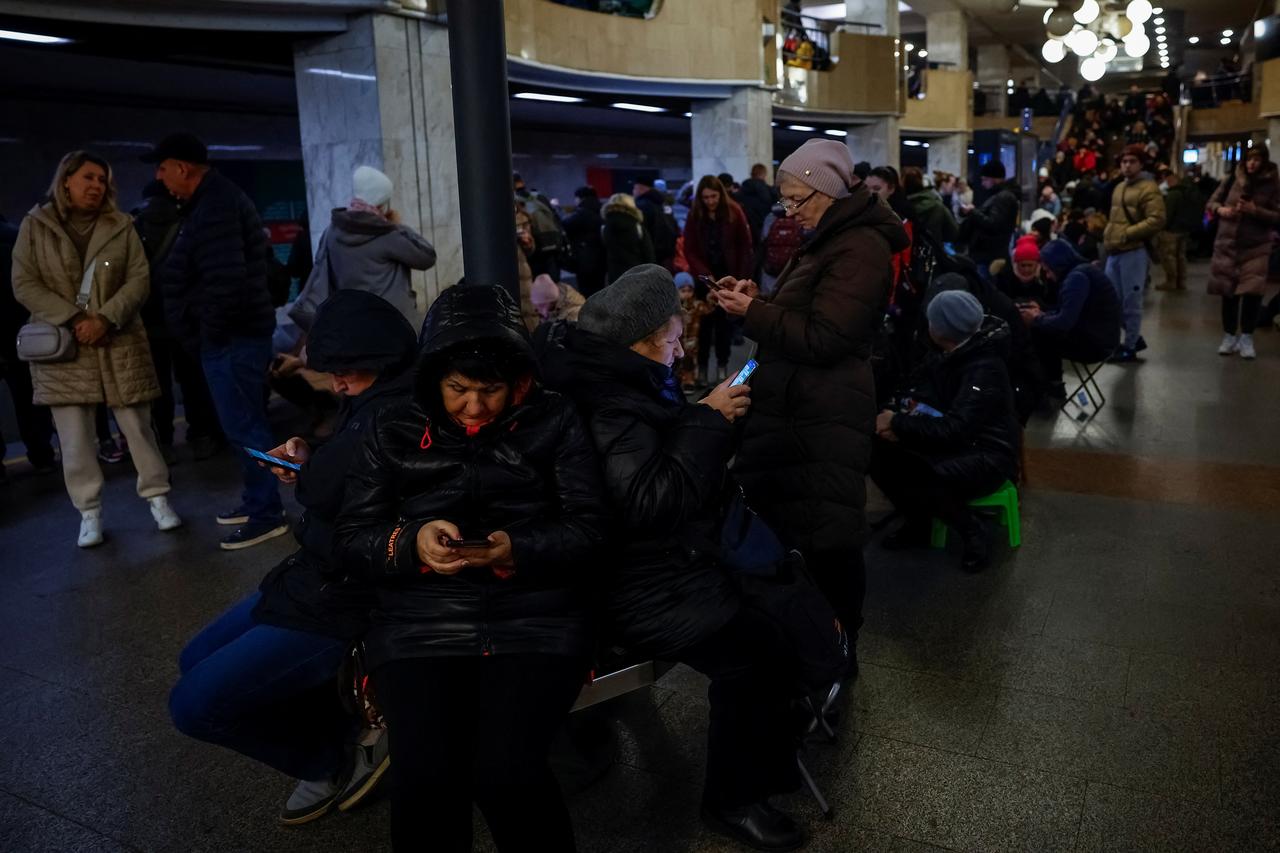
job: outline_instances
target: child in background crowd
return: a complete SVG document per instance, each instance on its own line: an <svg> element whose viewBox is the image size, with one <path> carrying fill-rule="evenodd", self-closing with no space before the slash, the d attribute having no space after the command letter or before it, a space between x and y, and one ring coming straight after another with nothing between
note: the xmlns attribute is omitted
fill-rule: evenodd
<svg viewBox="0 0 1280 853"><path fill-rule="evenodd" d="M698 374L697 360L699 331L701 319L713 309L706 301L697 299L693 276L687 272L678 272L674 278L684 316L684 327L682 343L684 354L676 363L674 369L682 390L688 391L697 387L702 378Z"/></svg>

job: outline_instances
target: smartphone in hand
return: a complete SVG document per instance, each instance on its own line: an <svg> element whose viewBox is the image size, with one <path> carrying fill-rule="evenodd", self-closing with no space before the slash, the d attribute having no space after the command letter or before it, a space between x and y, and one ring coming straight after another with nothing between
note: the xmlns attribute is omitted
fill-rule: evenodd
<svg viewBox="0 0 1280 853"><path fill-rule="evenodd" d="M301 470L302 465L273 456L266 453L252 448L244 447L243 449L252 457L266 463L271 466L288 469L296 472Z"/></svg>

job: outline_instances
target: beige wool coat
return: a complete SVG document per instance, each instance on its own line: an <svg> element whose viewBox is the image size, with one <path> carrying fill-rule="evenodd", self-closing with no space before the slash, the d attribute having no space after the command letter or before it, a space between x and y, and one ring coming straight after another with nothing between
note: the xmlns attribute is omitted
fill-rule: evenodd
<svg viewBox="0 0 1280 853"><path fill-rule="evenodd" d="M97 260L87 311L105 318L112 326L105 343L94 346L77 345L76 358L69 362L31 365L35 404L52 406L106 404L113 407L139 405L157 398L160 392L140 311L149 294L149 265L130 217L118 211L104 212L96 222L83 265L75 246L63 227L52 204L36 205L22 221L13 254L12 282L16 300L30 311L33 319L67 327L82 311L75 305L85 267Z"/></svg>

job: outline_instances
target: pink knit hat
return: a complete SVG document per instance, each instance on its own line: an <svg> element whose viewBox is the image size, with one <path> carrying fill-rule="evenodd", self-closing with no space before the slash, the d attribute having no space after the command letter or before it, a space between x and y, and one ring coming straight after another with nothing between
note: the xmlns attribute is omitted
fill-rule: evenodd
<svg viewBox="0 0 1280 853"><path fill-rule="evenodd" d="M555 282L546 274L541 274L533 280L530 290L530 301L535 304L550 304L556 302L560 297L560 292Z"/></svg>
<svg viewBox="0 0 1280 853"><path fill-rule="evenodd" d="M847 145L833 140L811 139L782 161L779 168L811 188L837 199L844 198L850 195L850 188L858 182L854 174L854 161Z"/></svg>

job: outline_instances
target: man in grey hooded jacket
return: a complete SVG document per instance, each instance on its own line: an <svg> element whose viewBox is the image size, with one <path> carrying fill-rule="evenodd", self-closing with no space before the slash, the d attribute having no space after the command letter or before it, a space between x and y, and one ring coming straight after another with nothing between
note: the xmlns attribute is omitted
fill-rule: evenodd
<svg viewBox="0 0 1280 853"><path fill-rule="evenodd" d="M312 276L329 276L328 287L320 292L328 294L340 289L360 289L377 295L394 305L416 329L421 321L410 279L410 270L427 270L436 263L436 252L430 243L408 226L399 223L396 211L391 208L392 183L384 173L367 166L359 166L353 175L353 197L347 208L333 209L330 226L322 238Z"/></svg>

